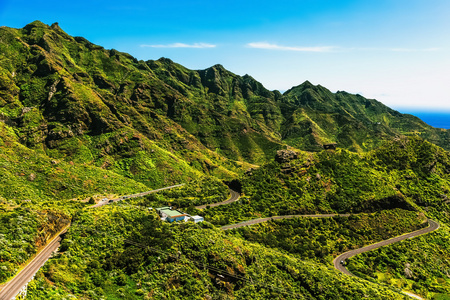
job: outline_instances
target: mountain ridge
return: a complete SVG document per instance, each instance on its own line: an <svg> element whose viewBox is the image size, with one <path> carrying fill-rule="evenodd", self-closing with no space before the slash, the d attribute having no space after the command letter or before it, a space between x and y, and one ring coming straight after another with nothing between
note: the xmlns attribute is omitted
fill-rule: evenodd
<svg viewBox="0 0 450 300"><path fill-rule="evenodd" d="M89 299L107 298L154 299L192 297L210 299L249 298L253 299L298 298L344 298L399 299L398 289L407 289L429 298L450 291L450 281L439 271L448 269L450 153L435 144L448 148L449 131L432 128L414 117L392 110L378 101L340 91L333 93L325 87L307 81L284 92L270 91L249 75L239 76L218 65L202 70L191 70L166 58L144 61L114 49L108 50L83 38L69 36L55 22L50 27L37 20L20 29L0 27L0 210L0 244L5 245L0 254L0 280L4 281L15 274L19 265L36 252L36 245L42 242L42 228L61 214L72 222L57 254L45 265L28 287L28 297L35 299L79 297ZM401 251L379 250L381 254L366 265L357 258L349 259L349 266L375 283L347 277L332 269L331 260L340 252L421 226L426 218L433 218L443 224L439 232L399 243ZM173 206L191 215L202 215L207 222L170 224L161 221L154 207ZM96 202L179 183L186 183L183 187L138 198L121 197L121 201L95 209L84 209ZM252 227L243 227L237 232L225 232L215 227L263 217L269 222ZM339 213L343 215L325 219L268 220L276 215ZM230 181L243 193L238 201L218 206L207 204L223 202L228 190L225 183ZM323 150L327 144L338 145L334 151ZM407 257L390 258L403 252L412 251ZM397 290L377 284L380 280Z"/></svg>
<svg viewBox="0 0 450 300"><path fill-rule="evenodd" d="M213 171L227 177L228 172L243 172L236 162L260 164L272 159L276 151L287 146L309 151L320 151L324 144L335 143L340 147L359 152L365 152L380 146L383 141L406 135L417 135L449 150L450 131L433 128L414 117L392 110L378 101L340 91L333 93L321 85L314 85L307 81L284 92L270 91L249 75L238 76L218 64L203 70L191 70L166 58L144 61L114 49L107 50L81 37L73 37L64 32L56 22L49 27L38 20L20 29L0 28L1 41L0 72L0 118L13 127L22 144L37 149L41 149L49 155L75 161L97 161L98 166L108 165L104 154L115 155L118 160L126 159L113 145L120 145L120 132L129 131L131 135L140 136L175 154L198 171L209 173ZM87 140L96 140L104 135L109 135L108 142L101 144L86 144ZM73 147L74 143L85 147L89 160ZM140 150L136 148L127 154L130 158Z"/></svg>

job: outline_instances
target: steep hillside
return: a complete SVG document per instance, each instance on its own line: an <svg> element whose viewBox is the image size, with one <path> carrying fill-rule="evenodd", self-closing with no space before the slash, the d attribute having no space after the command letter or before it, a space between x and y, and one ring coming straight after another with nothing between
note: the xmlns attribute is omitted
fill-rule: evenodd
<svg viewBox="0 0 450 300"><path fill-rule="evenodd" d="M32 150L19 143L16 134L6 125L0 122L0 165L1 169L0 178L0 199L13 205L18 204L34 203L42 205L42 202L53 202L75 198L81 199L96 194L121 194L149 189L147 186L113 172L97 167L71 161L69 162L50 158L40 151Z"/></svg>
<svg viewBox="0 0 450 300"><path fill-rule="evenodd" d="M190 223L175 225L161 222L154 212L125 206L109 205L99 210L79 213L60 248L61 252L40 271L34 281L29 285L27 297L31 299L70 298L97 299L101 298L116 299L300 299L357 299L361 298L380 299L399 299L399 295L386 288L354 278L344 277L336 271L314 262L308 261L227 235L219 229L210 228L206 222L202 225Z"/></svg>
<svg viewBox="0 0 450 300"><path fill-rule="evenodd" d="M241 179L244 196L240 204L210 208L204 213L212 223L223 225L263 216L323 213L356 213L365 212L369 213L389 209L398 208L410 210L439 209L449 203L447 196L450 190L450 154L441 148L416 137L409 137L387 142L377 149L363 154L354 153L344 149L323 151L317 153L299 152L284 150L279 151L276 160L246 173Z"/></svg>
<svg viewBox="0 0 450 300"><path fill-rule="evenodd" d="M447 130L434 128L426 124L418 118L407 114L402 114L373 99L367 99L359 95L354 95L344 92L333 93L319 85L315 86L308 82L304 83L285 92L281 100L281 105L285 119L281 131L283 140L289 145L306 150L321 150L323 144L336 143L340 147L359 152L370 150L380 146L384 140L388 140L403 135L417 135L442 147L449 150L450 132Z"/></svg>
<svg viewBox="0 0 450 300"><path fill-rule="evenodd" d="M269 91L250 76L238 76L217 65L205 70L190 70L165 58L154 61L139 61L128 54L94 45L82 37L70 37L55 23L50 27L36 20L22 29L0 27L0 119L14 129L24 145L45 151L49 156L88 163L107 169L119 162L123 166L122 173L139 177L144 172L138 168L145 163L141 160L131 163L140 153L152 154L152 143L182 159L194 169L207 174L229 177L243 168L237 161L260 164L272 158L276 150L287 144L303 150L321 150L323 144L336 143L340 147L359 152L376 148L384 140L403 135L416 134L448 149L449 133L445 130L434 129L413 116L401 114L376 101L343 92L333 93L320 86L314 86L308 82L293 88L282 95L277 91Z"/></svg>
<svg viewBox="0 0 450 300"><path fill-rule="evenodd" d="M69 36L56 25L48 26L36 21L20 29L0 28L1 41L0 73L1 79L0 110L3 120L16 129L23 144L45 150L53 156L60 155L72 160L77 159L88 161L93 160L100 166L108 162L108 156L133 157L138 150L126 145L127 153L123 154L116 144L127 144L120 135L123 131L130 132L139 141L145 138L153 141L166 150L177 153L199 170L207 172L225 165L231 169L235 168L234 163L227 163L226 159L213 151L234 160L261 162L273 154L279 143L265 122L253 120L247 111L246 105L237 103L244 101L243 94L256 103L274 98L273 93L267 91L249 78L245 80L217 66L203 72L190 71L165 59L157 61L139 61L127 54L93 45L83 38ZM140 150L148 152L144 144L140 142ZM82 155L74 146L85 149ZM268 125L280 121L267 120ZM258 109L254 108L252 114L258 113ZM266 96L259 96L258 89Z"/></svg>
<svg viewBox="0 0 450 300"><path fill-rule="evenodd" d="M405 240L399 243L380 248L376 251L365 253L352 258L347 264L350 271L359 276L373 280L399 288L410 290L417 294L421 295L427 299L449 299L450 295L450 250L448 246L450 239L450 232L448 226L445 226L438 231L418 238Z"/></svg>
<svg viewBox="0 0 450 300"><path fill-rule="evenodd" d="M285 92L270 91L250 76L238 76L219 65L203 70L190 70L168 59L143 61L113 49L107 50L82 38L69 36L56 23L50 26L36 21L20 29L0 27L0 227L0 281L4 282L58 230L72 218L72 223L57 255L52 259L29 285L29 299L55 299L75 297L86 299L161 299L191 297L205 299L362 299L400 299L397 292L353 277L349 278L331 269L330 260L341 251L373 242L425 226L425 217L435 218L445 228L432 236L408 243L441 263L435 263L440 268L447 268L449 233L450 153L450 131L432 128L417 118L394 111L377 101L344 92L333 93L323 87L306 82ZM406 249L403 244L380 250L381 258L373 254L353 259L351 266L359 274L373 278L378 276L389 285L391 277L424 296L433 296L450 291L449 281L429 268L420 267L428 261L422 257L409 264L415 253L409 249L395 262L389 259L391 251ZM326 220L294 219L261 224L251 229L240 229L226 233L215 227L261 217L315 213L346 213ZM203 215L208 223L163 224L151 208L166 205L181 207L189 213ZM182 188L87 210L88 201L109 195L123 195L175 184L186 183ZM241 198L229 204L201 209L194 207L224 201L229 192L224 182L232 179L242 190ZM337 143L338 150L321 151L324 145ZM413 273L401 272L404 264L414 267ZM427 247L426 242L437 243L439 247ZM426 272L432 273L432 280L426 280Z"/></svg>

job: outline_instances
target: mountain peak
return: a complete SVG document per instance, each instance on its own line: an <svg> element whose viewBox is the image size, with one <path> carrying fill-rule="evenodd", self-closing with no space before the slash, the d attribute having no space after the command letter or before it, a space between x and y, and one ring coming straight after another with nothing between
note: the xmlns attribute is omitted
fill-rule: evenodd
<svg viewBox="0 0 450 300"><path fill-rule="evenodd" d="M322 150L321 145L337 141L341 147L356 151L365 151L378 146L382 139L396 136L402 132L422 131L425 137L437 136L434 130L408 117L397 118L399 115L376 101L342 92L333 93L321 85L315 85L307 80L282 94L269 91L259 82L249 75L239 76L217 64L203 70L190 70L166 57L141 63L130 55L113 49L108 51L82 38L73 38L63 32L57 22L49 26L35 20L20 32L11 30L9 34L18 36L26 43L7 45L7 39L1 42L6 55L0 66L0 99L8 89L8 99L16 100L15 107L42 107L43 123L58 122L61 128L75 125L79 127L78 135L110 132L125 125L143 129L153 140L160 132L154 120L156 116L169 122L176 122L185 130L197 138L197 142L210 149L223 149L228 159L246 159L253 163L272 156L272 152L283 143L305 150ZM57 147L58 142L66 138L58 126L39 133L46 146ZM9 71L10 67L17 65L29 66ZM17 109L15 117L19 118L21 110ZM26 139L28 132L22 131L21 135ZM31 137L28 143L37 144ZM447 145L443 138L439 145ZM128 110L133 105L133 114ZM0 100L0 108L5 105Z"/></svg>
<svg viewBox="0 0 450 300"><path fill-rule="evenodd" d="M305 81L301 84L299 85L302 86L309 87L313 87L314 85L309 81L307 80Z"/></svg>
<svg viewBox="0 0 450 300"><path fill-rule="evenodd" d="M24 29L28 31L32 29L33 28L41 28L45 29L50 27L49 26L38 20L36 20L30 23L25 26L24 25Z"/></svg>
<svg viewBox="0 0 450 300"><path fill-rule="evenodd" d="M27 26L42 27L49 27L47 26L49 25L45 24L39 20L36 20L26 25Z"/></svg>
<svg viewBox="0 0 450 300"><path fill-rule="evenodd" d="M163 63L167 63L170 64L174 63L171 59L164 57L162 57L157 60L158 61Z"/></svg>
<svg viewBox="0 0 450 300"><path fill-rule="evenodd" d="M60 30L61 29L58 23L59 22L54 22L56 23L53 23L50 27L55 30Z"/></svg>
<svg viewBox="0 0 450 300"><path fill-rule="evenodd" d="M226 69L222 66L224 65L218 64L213 65L211 68L224 70Z"/></svg>
<svg viewBox="0 0 450 300"><path fill-rule="evenodd" d="M316 86L311 83L310 81L306 80L301 84L293 87L285 92L283 95L287 95L293 92L300 92L300 93L308 89L314 89Z"/></svg>

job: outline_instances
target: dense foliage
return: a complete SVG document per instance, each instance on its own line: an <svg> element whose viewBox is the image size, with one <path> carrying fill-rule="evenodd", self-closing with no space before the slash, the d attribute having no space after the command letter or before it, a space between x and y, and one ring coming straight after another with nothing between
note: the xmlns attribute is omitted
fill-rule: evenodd
<svg viewBox="0 0 450 300"><path fill-rule="evenodd" d="M400 114L376 101L343 92L332 93L325 88L306 82L283 93L269 91L250 76L237 76L219 65L200 71L190 70L167 59L139 61L128 54L102 48L82 38L69 36L56 23L50 26L36 21L20 29L0 27L0 262L0 281L6 280L67 222L60 221L70 215L73 222L56 257L50 260L29 285L29 298L34 299L59 299L73 297L91 299L172 299L183 298L214 299L362 299L397 299L402 296L386 288L338 273L327 265L333 256L342 251L415 229L423 223L423 216L432 217L441 223L442 229L428 236L402 242L350 260L350 268L357 274L410 290L428 297L442 297L449 292L448 270L450 166L450 154L421 137L447 149L450 131L432 128L413 116ZM310 219L299 218L265 223L228 234L215 227L260 217L315 213L358 213L348 218ZM202 216L209 222L200 224L186 223L169 225L161 222L152 207L171 205ZM85 208L102 198L134 193L179 183L187 183L183 188L90 209ZM222 181L240 177L243 195L237 202L198 210L195 206L224 201L229 191ZM338 150L315 152L291 151L276 153L282 148L318 151L330 143L338 143Z"/></svg>
<svg viewBox="0 0 450 300"><path fill-rule="evenodd" d="M422 295L428 299L447 299L450 295L450 252L449 247L450 233L448 227L446 226L435 233L407 240L384 247L374 251L362 254L350 259L348 263L348 267L350 271L359 276L394 286L395 287L412 291L417 294ZM447 294L447 298L441 297Z"/></svg>
<svg viewBox="0 0 450 300"><path fill-rule="evenodd" d="M335 151L324 151L314 154L299 152L299 158L281 163L275 161L255 170L243 178L242 182L245 195L250 197L249 207L266 215L281 215L326 212L370 212L391 208L418 209L418 207L437 206L447 201L447 194L450 190L450 154L441 148L417 138L408 138L389 142L378 149L366 154L356 154L343 149Z"/></svg>
<svg viewBox="0 0 450 300"><path fill-rule="evenodd" d="M362 214L345 217L338 216L330 218L298 218L278 220L274 220L249 227L243 227L227 231L237 236L275 248L283 249L291 253L295 253L304 258L315 259L321 262L330 263L338 254L399 235L416 230L426 225L424 216L417 213L398 209L383 211L372 214Z"/></svg>
<svg viewBox="0 0 450 300"><path fill-rule="evenodd" d="M14 132L4 124L0 122L0 166L3 170L0 174L0 196L13 203L21 204L25 201L41 206L43 202L54 202L58 200L81 199L97 194L127 194L137 191L150 190L148 186L125 177L119 174L98 167L51 158L39 151L30 149L20 144ZM156 184L152 182L150 185Z"/></svg>
<svg viewBox="0 0 450 300"><path fill-rule="evenodd" d="M59 212L51 211L44 211L36 212L29 209L19 207L12 209L4 206L0 208L0 283L4 282L11 277L16 274L20 266L28 261L49 240L58 232L70 222L67 217Z"/></svg>
<svg viewBox="0 0 450 300"><path fill-rule="evenodd" d="M71 37L56 24L49 26L35 20L20 30L1 26L0 34L0 119L14 129L24 145L41 150L51 157L102 167L143 182L154 179L158 184L169 175L178 179L190 178L196 171L228 178L241 170L242 165L236 162L265 163L285 143L303 150L321 150L323 144L337 142L341 147L356 151L366 151L377 147L386 139L391 139L399 135L416 133L444 147L448 147L449 131L432 128L413 116L400 114L377 101L343 92L332 93L325 88L306 82L282 94L277 91L270 91L250 76L237 76L218 64L205 70L190 70L167 59L140 61L128 54L94 45L82 37Z"/></svg>
<svg viewBox="0 0 450 300"><path fill-rule="evenodd" d="M355 278L347 278L324 266L306 261L227 235L218 229L210 228L207 223L200 225L191 223L175 224L161 223L152 211L115 204L96 210L90 210L77 215L61 247L60 253L45 266L28 288L28 297L32 299L65 298L71 295L81 298L98 299L102 298L115 299L170 299L187 297L194 299L226 299L230 297L240 299L271 299L275 298L292 299L350 299L366 297L373 299L398 299L398 295L389 290L365 283Z"/></svg>

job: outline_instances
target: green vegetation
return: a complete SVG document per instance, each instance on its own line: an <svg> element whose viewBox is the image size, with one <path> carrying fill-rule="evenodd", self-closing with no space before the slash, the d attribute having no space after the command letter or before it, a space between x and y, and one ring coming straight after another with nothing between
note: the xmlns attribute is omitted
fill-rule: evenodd
<svg viewBox="0 0 450 300"><path fill-rule="evenodd" d="M2 169L0 176L0 196L10 203L21 204L28 201L41 207L47 205L54 207L58 206L58 200L79 199L84 199L89 196L97 194L121 194L149 190L147 186L108 170L93 166L56 159L52 159L39 151L29 149L18 142L17 137L5 124L0 123L0 165Z"/></svg>
<svg viewBox="0 0 450 300"><path fill-rule="evenodd" d="M381 282L422 295L428 299L439 299L445 295L450 296L450 279L449 275L450 269L450 252L448 246L450 234L447 226L438 231L427 235L407 240L384 247L374 251L362 254L348 260L348 269L355 274L364 278L374 279Z"/></svg>
<svg viewBox="0 0 450 300"><path fill-rule="evenodd" d="M372 299L398 299L398 295L376 285L365 283L355 278L347 278L321 265L306 261L226 235L221 230L212 228L206 223L201 225L189 223L171 225L160 222L153 212L116 204L77 214L56 258L52 259L37 275L37 279L28 286L28 297L32 299L76 297L94 299L106 298L111 299L167 299L188 297L194 299L210 298L267 299L275 298L292 299L306 298L325 299L352 299L366 296Z"/></svg>
<svg viewBox="0 0 450 300"><path fill-rule="evenodd" d="M205 176L192 181L180 188L167 190L160 194L167 202L167 204L179 208L186 208L191 209L196 206L224 201L229 197L229 192L227 186L217 178Z"/></svg>
<svg viewBox="0 0 450 300"><path fill-rule="evenodd" d="M68 217L56 211L46 211L36 212L29 209L20 208L8 209L3 205L0 209L0 276L0 282L4 282L11 277L15 275L21 265L25 263L37 252L40 247L45 246L47 241L56 233L69 223Z"/></svg>
<svg viewBox="0 0 450 300"><path fill-rule="evenodd" d="M190 70L165 58L154 61L139 61L128 54L95 45L83 38L68 36L56 23L50 27L36 20L22 29L0 28L0 85L0 118L13 127L22 144L44 151L49 156L75 162L94 164L147 184L150 176L160 185L169 174L179 178L196 178L196 171L228 179L249 166L235 161L261 164L272 158L276 150L286 143L303 150L319 150L323 144L337 142L340 147L355 151L366 151L378 147L384 140L394 138L401 134L419 134L424 138L444 147L448 147L448 131L435 129L425 124L415 117L398 113L376 101L343 92L332 93L323 87L306 82L282 94L277 91L269 91L250 76L238 76L217 65L201 71Z"/></svg>
<svg viewBox="0 0 450 300"><path fill-rule="evenodd" d="M253 171L242 179L243 192L250 198L247 211L261 212L264 216L335 212L342 213L371 212L393 208L416 209L430 207L439 207L447 200L446 195L450 189L450 154L437 146L417 138L407 138L389 142L376 150L363 154L356 154L343 149L335 151L324 151L313 154L304 152L299 153L299 158L280 163L273 162Z"/></svg>
<svg viewBox="0 0 450 300"><path fill-rule="evenodd" d="M181 298L210 299L399 299L400 295L385 287L340 274L331 268L330 261L340 252L423 227L425 216L441 222L442 229L432 234L386 247L351 259L349 267L356 274L437 299L445 298L449 291L448 269L450 168L450 131L432 128L413 116L401 114L373 100L343 92L332 93L325 88L306 82L283 93L268 90L250 76L237 76L219 65L203 70L190 70L167 59L139 61L128 54L94 45L82 37L70 37L56 23L50 26L36 21L20 29L0 27L0 282L7 280L56 232L71 218L72 224L56 257L50 260L29 285L29 299L59 299L73 297L89 299L174 299ZM317 213L353 213L350 217L279 220L226 232L215 227L261 217ZM151 207L172 205L189 213L203 215L208 223L163 224ZM92 209L86 208L101 199L136 193L184 182L184 187ZM225 201L229 194L223 180L242 184L242 198L230 204L198 210L195 206ZM337 143L337 151L323 151L323 144Z"/></svg>
<svg viewBox="0 0 450 300"><path fill-rule="evenodd" d="M298 255L303 258L316 259L320 262L330 263L338 254L399 235L416 230L426 225L424 217L412 212L398 209L383 211L372 214L351 215L350 217L344 217L338 216L330 218L299 218L276 220L259 224L226 231L250 241L257 242L273 248L279 248Z"/></svg>

